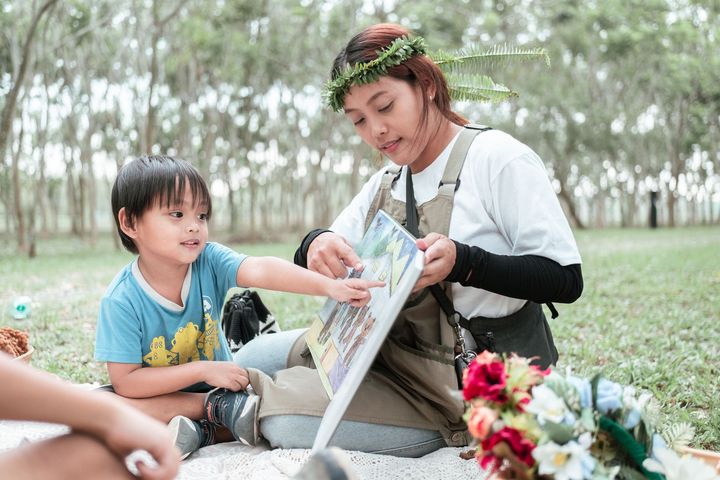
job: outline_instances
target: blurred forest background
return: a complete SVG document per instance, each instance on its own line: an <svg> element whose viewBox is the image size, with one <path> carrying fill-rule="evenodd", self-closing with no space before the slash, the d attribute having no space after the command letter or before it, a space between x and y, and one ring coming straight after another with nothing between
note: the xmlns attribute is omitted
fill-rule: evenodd
<svg viewBox="0 0 720 480"><path fill-rule="evenodd" d="M212 228L245 242L327 225L377 167L379 158L353 133L351 122L323 107L320 92L334 57L351 35L370 23L399 22L425 37L431 49L453 49L472 44L544 47L550 56L552 65L511 63L488 74L521 94L517 99L496 105L459 104L456 109L474 121L508 131L540 153L573 227L648 226L652 203L660 226L720 224L720 3L716 0L583 1L579 0L386 0L12 0L0 2L0 232L22 252L31 252L34 240L69 233L93 245L99 233L112 229L108 190L120 165L141 153L167 153L194 162L210 184L216 208Z"/></svg>

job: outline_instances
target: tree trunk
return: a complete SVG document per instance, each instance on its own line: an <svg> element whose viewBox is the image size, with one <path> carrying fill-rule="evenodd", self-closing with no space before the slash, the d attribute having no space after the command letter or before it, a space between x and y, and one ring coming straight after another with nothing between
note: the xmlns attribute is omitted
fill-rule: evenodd
<svg viewBox="0 0 720 480"><path fill-rule="evenodd" d="M66 188L68 205L71 224L71 233L74 235L79 236L81 232L80 224L79 221L77 193L74 178L73 168L72 147L65 147L63 150L63 154L66 166ZM69 149L71 154L66 153Z"/></svg>
<svg viewBox="0 0 720 480"><path fill-rule="evenodd" d="M95 246L97 238L97 224L95 216L96 196L96 181L93 169L91 139L93 132L94 119L90 116L88 128L85 134L82 147L80 151L81 175L83 187L81 191L84 192L84 204L83 213L87 215L87 222L88 230L84 230L89 236L90 245Z"/></svg>
<svg viewBox="0 0 720 480"><path fill-rule="evenodd" d="M13 191L13 202L17 228L16 232L17 238L17 244L19 252L25 252L27 247L25 239L25 222L22 205L22 192L20 179L19 162L22 149L22 145L24 134L24 126L21 125L20 132L17 141L17 150L11 157L11 167Z"/></svg>
<svg viewBox="0 0 720 480"><path fill-rule="evenodd" d="M666 114L666 118L667 124L670 129L668 133L668 138L671 169L671 178L675 180L675 188L671 190L668 184L668 195L666 201L666 206L668 210L668 226L673 227L676 225L675 215L677 192L677 187L684 160L682 153L681 144L685 136L687 110L688 106L685 98L680 98L676 108ZM673 118L677 118L677 122L673 122Z"/></svg>
<svg viewBox="0 0 720 480"><path fill-rule="evenodd" d="M561 181L561 189L558 195L563 202L566 207L566 211L570 219L572 225L579 229L585 229L586 225L582 221L579 216L576 207L576 203L573 197L568 193L568 189L566 189L563 181Z"/></svg>
<svg viewBox="0 0 720 480"><path fill-rule="evenodd" d="M184 0L177 3L173 11L163 18L160 18L158 0L153 0L152 7L152 12L153 26L151 51L150 76L145 129L143 137L144 149L145 153L152 154L152 149L155 139L156 108L153 104L153 97L159 77L158 45L166 24L181 11L181 10L188 0Z"/></svg>
<svg viewBox="0 0 720 480"><path fill-rule="evenodd" d="M249 215L249 234L251 239L256 239L256 207L257 187L257 183L254 177L254 172L252 172L252 165L251 168L251 172L248 178L249 186Z"/></svg>
<svg viewBox="0 0 720 480"><path fill-rule="evenodd" d="M22 60L16 78L12 79L12 87L5 98L2 112L0 116L0 158L4 158L8 140L11 130L18 96L26 75L30 58L32 45L36 34L38 24L44 15L58 0L46 0L45 2L35 14L31 20L30 27L26 35L22 51Z"/></svg>

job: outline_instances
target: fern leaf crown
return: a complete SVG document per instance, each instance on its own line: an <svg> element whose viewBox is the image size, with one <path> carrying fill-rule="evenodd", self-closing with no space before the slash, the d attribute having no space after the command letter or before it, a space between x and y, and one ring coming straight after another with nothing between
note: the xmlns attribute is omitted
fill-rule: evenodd
<svg viewBox="0 0 720 480"><path fill-rule="evenodd" d="M333 79L326 83L323 92L324 101L333 111L338 112L343 109L344 99L351 86L371 83L377 81L381 76L386 75L389 69L400 64L417 55L427 55L443 72L447 81L452 100L478 102L500 102L519 95L505 86L496 82L484 72L490 69L514 61L523 61L542 60L549 66L549 57L544 48L521 48L505 46L495 46L487 50L471 47L453 52L440 51L428 53L424 38L417 36L404 36L394 40L389 46L377 52L377 57L371 61L349 65Z"/></svg>

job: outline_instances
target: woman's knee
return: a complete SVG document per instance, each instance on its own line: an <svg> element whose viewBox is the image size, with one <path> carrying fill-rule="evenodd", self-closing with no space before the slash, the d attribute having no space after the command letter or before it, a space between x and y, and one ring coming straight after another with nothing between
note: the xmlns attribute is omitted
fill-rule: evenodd
<svg viewBox="0 0 720 480"><path fill-rule="evenodd" d="M306 331L306 329L295 329L292 330L257 336L234 354L234 359L235 363L244 368L255 368L271 376L279 370L287 368L287 362L290 351L295 343Z"/></svg>

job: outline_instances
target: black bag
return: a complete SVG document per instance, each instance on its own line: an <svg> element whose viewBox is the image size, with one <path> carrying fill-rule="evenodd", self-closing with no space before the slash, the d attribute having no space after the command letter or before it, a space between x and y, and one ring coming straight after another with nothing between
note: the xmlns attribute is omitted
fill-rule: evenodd
<svg viewBox="0 0 720 480"><path fill-rule="evenodd" d="M258 335L280 332L280 328L274 318L260 298L257 292L245 289L242 293L237 293L231 296L224 305L222 317L222 329L233 353Z"/></svg>

